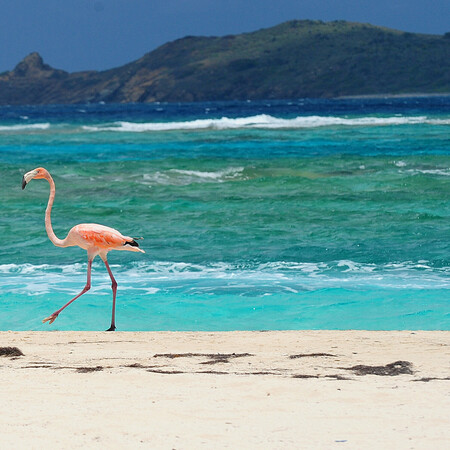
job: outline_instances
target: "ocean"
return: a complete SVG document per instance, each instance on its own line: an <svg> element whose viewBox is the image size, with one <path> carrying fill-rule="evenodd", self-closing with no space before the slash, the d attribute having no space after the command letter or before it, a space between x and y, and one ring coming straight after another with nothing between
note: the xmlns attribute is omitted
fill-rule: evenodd
<svg viewBox="0 0 450 450"><path fill-rule="evenodd" d="M63 239L74 224L90 222L111 226L132 237L145 237L139 243L146 253L111 252L108 259L118 283L116 320L117 330L171 330L398 329L450 330L450 245L450 96L356 99L143 104L0 107L0 330L103 330L109 327L112 301L110 279L99 257L93 264L92 289L69 306L52 325L40 322L82 290L86 281L87 253L77 247L57 248L48 240L43 223L49 190L46 180L33 180L21 191L22 174L40 166L49 170L56 182L56 196L51 217L56 235Z"/></svg>

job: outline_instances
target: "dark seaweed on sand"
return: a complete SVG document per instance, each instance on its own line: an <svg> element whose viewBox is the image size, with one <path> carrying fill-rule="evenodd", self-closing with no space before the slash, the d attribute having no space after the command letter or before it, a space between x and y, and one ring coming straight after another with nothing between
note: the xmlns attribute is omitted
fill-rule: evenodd
<svg viewBox="0 0 450 450"><path fill-rule="evenodd" d="M190 357L207 357L213 359L225 359L243 357L250 356L254 355L247 353L229 353L227 354L219 353L168 353L166 354L156 354L153 356L154 358L161 357L173 359L175 358Z"/></svg>
<svg viewBox="0 0 450 450"><path fill-rule="evenodd" d="M20 349L16 347L0 347L0 356L11 357L13 357L24 356L24 355Z"/></svg>
<svg viewBox="0 0 450 450"><path fill-rule="evenodd" d="M414 373L412 369L412 364L407 361L398 361L391 363L384 366L378 366L358 365L351 367L342 369L353 371L356 375L368 375L391 376L395 376L399 375L404 374L412 375Z"/></svg>
<svg viewBox="0 0 450 450"><path fill-rule="evenodd" d="M181 354L173 353L167 354L156 354L153 356L154 358L161 357L173 359L177 358L196 357L205 357L210 359L201 363L202 364L206 364L229 363L231 359L245 357L254 356L249 353L210 353L179 353Z"/></svg>
<svg viewBox="0 0 450 450"><path fill-rule="evenodd" d="M335 357L337 356L332 354L326 353L311 353L309 354L298 354L290 355L289 357L290 359L294 359L306 357Z"/></svg>
<svg viewBox="0 0 450 450"><path fill-rule="evenodd" d="M96 366L94 367L81 367L76 369L76 372L81 373L87 373L92 372L104 370L102 366Z"/></svg>

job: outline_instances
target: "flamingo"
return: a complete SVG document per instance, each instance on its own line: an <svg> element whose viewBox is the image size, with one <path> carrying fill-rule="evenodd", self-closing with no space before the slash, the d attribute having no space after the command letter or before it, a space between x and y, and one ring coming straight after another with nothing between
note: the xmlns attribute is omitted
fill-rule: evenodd
<svg viewBox="0 0 450 450"><path fill-rule="evenodd" d="M63 306L48 317L43 319L43 323L48 322L53 323L60 313L75 300L89 290L91 286L91 269L94 258L99 255L106 267L112 283L113 300L111 326L107 331L113 331L116 329L115 322L115 307L116 301L117 283L113 275L107 260L107 253L112 250L124 250L145 253L134 239L128 236L124 236L118 231L112 228L102 225L89 223L76 225L69 232L66 238L61 240L54 233L51 222L51 211L56 191L55 184L50 174L46 169L40 167L24 174L22 182L22 190L33 179L46 179L50 185L50 191L49 198L45 214L45 226L48 237L55 246L62 247L78 246L87 251L88 260L87 273L87 281L85 286L82 291Z"/></svg>

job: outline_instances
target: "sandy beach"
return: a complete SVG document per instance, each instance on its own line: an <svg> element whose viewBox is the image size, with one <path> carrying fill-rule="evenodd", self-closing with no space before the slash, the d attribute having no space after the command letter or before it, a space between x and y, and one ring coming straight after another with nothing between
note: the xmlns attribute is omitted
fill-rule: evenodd
<svg viewBox="0 0 450 450"><path fill-rule="evenodd" d="M379 448L447 449L450 442L450 332L427 331L300 331L238 332L107 332L0 332L0 395L3 413L0 418L0 448L151 448L174 449L219 448Z"/></svg>

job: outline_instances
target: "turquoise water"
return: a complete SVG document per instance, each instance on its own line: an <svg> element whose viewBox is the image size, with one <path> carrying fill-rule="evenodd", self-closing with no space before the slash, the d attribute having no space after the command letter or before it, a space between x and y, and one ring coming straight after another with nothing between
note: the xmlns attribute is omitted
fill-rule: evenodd
<svg viewBox="0 0 450 450"><path fill-rule="evenodd" d="M0 185L2 190L0 225L0 330L103 330L109 326L111 310L111 283L101 260L94 261L92 289L66 309L51 326L40 321L80 292L86 281L86 252L78 248L54 248L44 230L44 212L48 197L48 182L34 179L22 192L21 175L40 165L51 171L57 190L52 216L55 233L62 239L76 223L91 222L112 226L127 235L146 238L139 242L146 253L111 252L108 259L118 282L117 330L352 329L450 329L449 291L450 183L450 97L364 100L308 100L181 104L0 107Z"/></svg>

